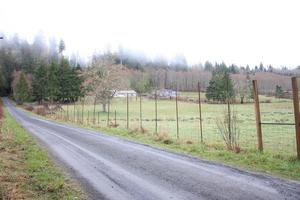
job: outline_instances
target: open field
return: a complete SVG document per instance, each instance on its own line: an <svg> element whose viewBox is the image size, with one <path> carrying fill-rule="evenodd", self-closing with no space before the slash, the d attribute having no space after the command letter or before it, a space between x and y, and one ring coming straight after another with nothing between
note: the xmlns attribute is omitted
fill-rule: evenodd
<svg viewBox="0 0 300 200"><path fill-rule="evenodd" d="M59 117L55 120L65 123L80 125L78 126L99 131L103 133L128 139L133 141L137 141L141 143L177 152L193 155L203 159L221 162L231 166L240 167L243 169L258 171L282 177L296 180L300 180L299 166L300 166L299 160L287 153L283 154L279 150L281 149L276 149L274 143L272 150L268 145L263 154L254 148L244 149L239 153L235 153L227 150L221 141L219 145L210 145L194 143L187 143L182 141L174 140L154 135L150 132L146 133L142 133L138 130L126 129L124 123L121 127L115 128L111 126L107 128L105 119L101 119L100 124L93 124L91 120L88 125L86 120L84 124L75 122L71 120L66 121L66 118L61 118ZM102 118L106 118L106 114L101 114ZM70 105L68 109L72 109ZM275 141L279 143L281 141Z"/></svg>
<svg viewBox="0 0 300 200"><path fill-rule="evenodd" d="M0 199L58 199L75 199L84 198L80 191L79 187L71 181L63 176L65 175L50 161L47 153L39 148L31 136L11 117L9 113L5 109L4 113L4 117L0 126Z"/></svg>
<svg viewBox="0 0 300 200"><path fill-rule="evenodd" d="M293 125L262 125L264 150L271 153L286 156L296 156L295 131ZM187 102L178 102L179 124L179 131L178 136L180 141L198 143L201 139L199 124L199 117L198 104ZM212 104L202 103L202 110L203 134L203 142L208 145L218 147L225 145L222 139L215 121L224 119L225 105L219 104ZM240 145L243 150L257 149L257 144L255 120L254 107L253 103L237 104L232 107L237 112L240 132ZM294 123L293 108L292 101L287 99L277 99L272 97L260 96L261 106L261 114L262 122ZM173 139L177 139L176 113L175 100L158 100L157 111L158 134ZM116 122L119 128L126 128L127 124L127 117L126 113L127 107L126 102L126 98L114 98L111 104L109 117L111 126L115 123L114 115L116 110ZM150 134L155 134L155 103L153 99L142 98L142 127ZM84 123L94 124L103 127L107 126L108 113L102 112L102 106L98 104L96 107L95 117L93 112L94 106L86 102L83 109L83 113ZM129 101L129 128L137 131L140 127L139 98L131 98ZM74 115L76 122L81 122L82 118L82 105L79 101L75 106L75 114L74 111L74 105L64 106L64 111L53 115L52 117L69 119L74 121ZM264 102L272 102L270 103L262 103ZM98 114L99 116L99 124L98 121Z"/></svg>

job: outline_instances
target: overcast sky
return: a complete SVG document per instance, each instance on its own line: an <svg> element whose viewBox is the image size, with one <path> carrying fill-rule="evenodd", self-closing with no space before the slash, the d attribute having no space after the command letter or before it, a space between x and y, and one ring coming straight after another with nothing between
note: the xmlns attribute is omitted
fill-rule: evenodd
<svg viewBox="0 0 300 200"><path fill-rule="evenodd" d="M48 37L62 38L65 40L68 52L77 52L81 55L86 56L109 47L113 49L120 45L129 48L141 50L151 56L160 55L171 57L178 53L182 53L186 56L189 63L208 60L213 61L224 61L228 64L233 63L241 65L250 64L251 66L258 65L261 61L265 64L271 64L277 67L284 66L294 67L300 65L300 1L284 0L279 1L273 0L208 0L204 1L198 0L96 0L42 0L0 0L0 31L7 33L18 33L19 37L31 39L36 33L41 32Z"/></svg>

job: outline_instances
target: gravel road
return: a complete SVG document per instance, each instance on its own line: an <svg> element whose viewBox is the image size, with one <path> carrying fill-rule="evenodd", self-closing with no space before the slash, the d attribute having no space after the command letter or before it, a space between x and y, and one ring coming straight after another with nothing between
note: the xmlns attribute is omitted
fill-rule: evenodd
<svg viewBox="0 0 300 200"><path fill-rule="evenodd" d="M102 199L121 200L134 199L143 200L176 199L180 200L223 199L241 199L245 200L250 199L268 199L272 200L281 199L300 199L300 182L284 180L265 175L245 171L229 167L184 155L173 153L111 136L106 135L102 133L72 126L49 121L30 115L22 110L15 107L8 99L4 98L3 100L8 110L16 120L46 148L64 168L76 178L84 187L91 199Z"/></svg>

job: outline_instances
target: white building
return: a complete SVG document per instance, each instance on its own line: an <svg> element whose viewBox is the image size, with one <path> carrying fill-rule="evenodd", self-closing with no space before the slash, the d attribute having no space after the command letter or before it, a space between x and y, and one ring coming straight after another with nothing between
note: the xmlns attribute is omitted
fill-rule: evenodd
<svg viewBox="0 0 300 200"><path fill-rule="evenodd" d="M137 93L133 90L118 90L120 91L116 91L114 95L114 97L127 97L128 94L128 97L133 97L137 96Z"/></svg>
<svg viewBox="0 0 300 200"><path fill-rule="evenodd" d="M176 91L169 89L161 89L157 91L157 95L160 97L176 97Z"/></svg>

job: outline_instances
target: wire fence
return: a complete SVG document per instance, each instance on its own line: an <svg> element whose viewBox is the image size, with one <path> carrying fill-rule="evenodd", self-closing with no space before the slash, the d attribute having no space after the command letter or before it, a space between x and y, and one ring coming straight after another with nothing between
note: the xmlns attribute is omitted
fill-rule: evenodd
<svg viewBox="0 0 300 200"><path fill-rule="evenodd" d="M186 143L203 143L216 148L224 146L224 140L220 130L219 122L226 120L226 115L228 108L226 103L218 102L208 102L205 96L205 92L200 92L200 88L198 92L178 92L177 96L165 98L159 97L155 94L150 96L144 96L111 98L108 108L110 112L103 112L102 105L98 104L94 105L93 97L88 97L73 104L63 105L63 110L59 111L51 116L55 118L72 121L78 123L102 127L108 126L113 127L127 129L176 140ZM267 93L260 88L258 90L259 97L260 113L261 120L260 124L262 131L262 139L264 151L283 156L296 156L296 148L295 125L293 106L292 91L286 91L288 95L276 98L275 94ZM258 148L258 137L256 123L255 105L253 99L250 98L242 103L236 99L230 102L230 108L235 115L238 126L238 142L241 150L253 150Z"/></svg>
<svg viewBox="0 0 300 200"><path fill-rule="evenodd" d="M298 91L285 91L277 90L280 84L273 81L275 97L268 91L264 90L264 88L258 88L259 97L260 117L260 122L262 133L262 138L264 151L273 153L278 155L289 156L293 156L293 157L297 155L296 137L295 126L295 115L299 115L299 111L294 114L294 106L293 104L295 100L299 104L298 100L293 98L293 93L298 93ZM293 89L292 80L288 86L288 87Z"/></svg>

